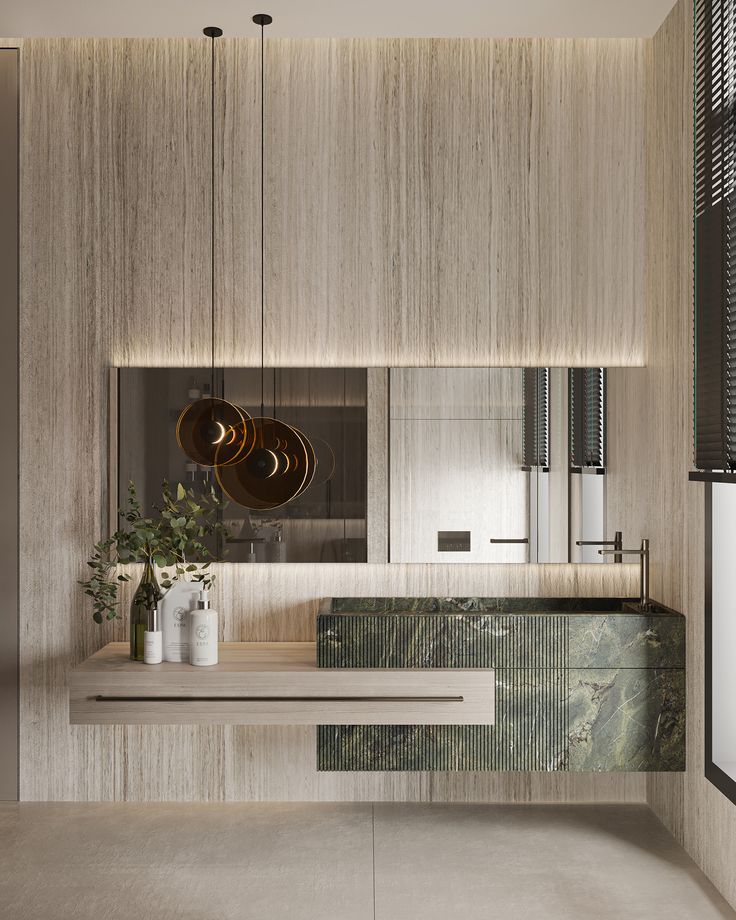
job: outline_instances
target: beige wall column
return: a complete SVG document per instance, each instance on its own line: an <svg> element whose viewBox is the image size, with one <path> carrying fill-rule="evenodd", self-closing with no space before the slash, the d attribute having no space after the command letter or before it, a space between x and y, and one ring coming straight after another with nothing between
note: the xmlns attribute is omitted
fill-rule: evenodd
<svg viewBox="0 0 736 920"><path fill-rule="evenodd" d="M0 427L4 435L0 452L0 508L4 520L0 532L0 556L3 561L2 598L0 605L0 800L14 800L18 798L18 529L18 297L19 293L18 258L18 49L0 47L0 321L2 332L0 340Z"/></svg>

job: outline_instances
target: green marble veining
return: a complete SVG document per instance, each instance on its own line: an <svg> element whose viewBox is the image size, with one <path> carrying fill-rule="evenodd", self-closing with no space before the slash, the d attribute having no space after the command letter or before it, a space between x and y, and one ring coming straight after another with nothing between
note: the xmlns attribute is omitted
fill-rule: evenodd
<svg viewBox="0 0 736 920"><path fill-rule="evenodd" d="M569 695L569 726L568 769L575 771L683 771L685 767L685 671L681 669L577 669L568 671Z"/></svg>
<svg viewBox="0 0 736 920"><path fill-rule="evenodd" d="M336 668L494 668L496 672L496 724L492 726L323 726L318 729L318 769L323 770L486 770L561 771L684 770L685 751L685 621L681 615L660 606L644 614L630 601L612 598L336 598L323 603L317 625L318 665Z"/></svg>
<svg viewBox="0 0 736 920"><path fill-rule="evenodd" d="M517 616L478 614L405 615L385 614L324 614L317 618L317 659L319 668L448 668L557 667L566 665L568 647L569 618L562 616Z"/></svg>
<svg viewBox="0 0 736 920"><path fill-rule="evenodd" d="M473 613L457 614L387 613L322 613L317 619L317 658L319 668L432 668L559 667L560 638L564 633L566 658L562 667L639 667L682 668L685 662L685 622L683 617L634 613L564 614L498 615Z"/></svg>
<svg viewBox="0 0 736 920"><path fill-rule="evenodd" d="M411 770L542 771L566 769L567 749L567 673L560 669L512 669L496 671L496 726L363 726L325 726L318 728L318 769L323 770Z"/></svg>
<svg viewBox="0 0 736 920"><path fill-rule="evenodd" d="M488 771L493 760L493 736L488 726L475 725L407 726L380 725L364 726L336 726L325 725L317 727L317 769L323 771Z"/></svg>
<svg viewBox="0 0 736 920"><path fill-rule="evenodd" d="M569 668L594 668L607 667L630 668L685 668L685 618L678 614L664 615L611 613L579 615L571 618Z"/></svg>
<svg viewBox="0 0 736 920"><path fill-rule="evenodd" d="M524 668L496 671L496 725L490 726L320 726L318 730L318 769L326 771L569 771L573 772L678 771L685 770L685 683L683 670L624 669L538 670Z"/></svg>

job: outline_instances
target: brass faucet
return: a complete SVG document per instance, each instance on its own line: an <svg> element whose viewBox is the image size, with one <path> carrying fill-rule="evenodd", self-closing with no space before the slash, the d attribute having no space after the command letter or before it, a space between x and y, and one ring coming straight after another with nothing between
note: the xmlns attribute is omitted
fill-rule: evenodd
<svg viewBox="0 0 736 920"><path fill-rule="evenodd" d="M640 600L639 604L640 608L643 612L647 612L650 606L649 587L650 582L649 575L649 540L645 538L642 540L640 549L601 549L598 551L600 555L621 554L634 554L640 556Z"/></svg>

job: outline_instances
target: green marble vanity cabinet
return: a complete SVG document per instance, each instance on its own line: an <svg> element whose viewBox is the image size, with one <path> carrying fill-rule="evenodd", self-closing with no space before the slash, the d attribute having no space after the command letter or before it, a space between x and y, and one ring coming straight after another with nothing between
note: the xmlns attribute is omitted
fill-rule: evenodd
<svg viewBox="0 0 736 920"><path fill-rule="evenodd" d="M324 602L317 620L318 667L329 668L494 668L496 680L496 718L493 726L319 726L318 731L318 766L319 770L592 771L681 771L685 769L685 620L681 614L655 604L646 614L640 611L635 600L615 598L333 598Z"/></svg>

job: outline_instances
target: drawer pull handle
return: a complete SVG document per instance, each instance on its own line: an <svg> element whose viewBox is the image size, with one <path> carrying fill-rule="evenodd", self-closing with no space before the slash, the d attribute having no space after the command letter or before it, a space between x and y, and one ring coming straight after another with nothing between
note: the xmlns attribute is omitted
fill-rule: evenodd
<svg viewBox="0 0 736 920"><path fill-rule="evenodd" d="M460 703L464 702L464 696L199 696L158 696L142 695L128 696L96 695L93 700L100 703L113 702L270 702L373 702L379 703L392 702L419 702Z"/></svg>

